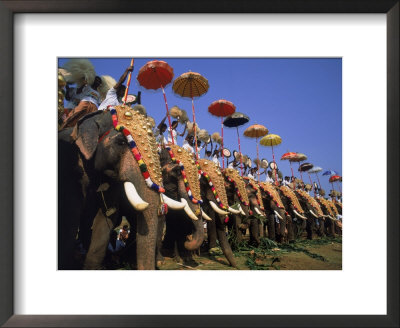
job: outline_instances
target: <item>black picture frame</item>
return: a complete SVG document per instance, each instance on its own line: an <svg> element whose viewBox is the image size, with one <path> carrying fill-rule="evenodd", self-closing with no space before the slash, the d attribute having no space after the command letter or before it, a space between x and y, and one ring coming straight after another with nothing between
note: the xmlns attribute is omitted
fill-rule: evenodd
<svg viewBox="0 0 400 328"><path fill-rule="evenodd" d="M0 229L0 323L6 327L112 327L148 327L153 326L190 327L206 326L257 327L399 327L399 184L399 83L399 0L273 0L269 1L251 0L206 0L194 2L157 0L149 1L101 0L96 1L54 0L23 1L15 0L0 0L0 62L2 66L0 77L0 146L2 153L0 157L0 206L1 210ZM15 13L92 13L104 13L253 13L386 13L387 19L387 201L387 315L371 315L367 316L347 315L279 316L281 315L231 316L214 315L210 316L197 315L193 316L157 316L125 315L121 316L53 315L14 315L13 278L13 209L14 145L12 136L14 132L13 123L13 62L13 18Z"/></svg>

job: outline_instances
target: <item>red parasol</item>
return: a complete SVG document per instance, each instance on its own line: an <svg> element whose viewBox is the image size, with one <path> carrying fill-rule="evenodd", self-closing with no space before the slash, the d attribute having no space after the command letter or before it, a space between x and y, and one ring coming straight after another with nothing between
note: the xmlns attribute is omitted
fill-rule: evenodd
<svg viewBox="0 0 400 328"><path fill-rule="evenodd" d="M341 181L342 177L338 175L333 175L329 178L329 182L331 183L337 181Z"/></svg>
<svg viewBox="0 0 400 328"><path fill-rule="evenodd" d="M222 150L224 146L223 142L224 138L223 129L223 117L229 116L230 115L234 113L236 109L235 105L232 102L222 99L215 101L208 107L208 111L213 115L219 117L221 117L221 130L222 144L221 143ZM224 154L222 151L222 157L223 169L225 168L224 161Z"/></svg>
<svg viewBox="0 0 400 328"><path fill-rule="evenodd" d="M281 160L289 160L291 170L292 174L292 178L294 179L294 174L292 166L292 162L295 161L297 154L296 152L288 152L284 154L283 154L281 158Z"/></svg>
<svg viewBox="0 0 400 328"><path fill-rule="evenodd" d="M194 97L198 97L204 94L208 91L209 87L208 80L200 74L195 72L186 72L176 78L173 84L172 88L175 93L183 97L187 97L191 98L192 102L192 113L193 117L194 129L195 147L196 159L198 159L197 141L196 126L195 114L194 101Z"/></svg>
<svg viewBox="0 0 400 328"><path fill-rule="evenodd" d="M168 105L165 92L164 87L171 82L174 75L173 70L165 61L155 60L147 63L140 69L138 74L137 79L140 85L147 89L151 89L156 90L161 88L163 93L165 103L169 126L169 130L171 135L172 142L174 145L173 131L172 133L171 121L169 113Z"/></svg>

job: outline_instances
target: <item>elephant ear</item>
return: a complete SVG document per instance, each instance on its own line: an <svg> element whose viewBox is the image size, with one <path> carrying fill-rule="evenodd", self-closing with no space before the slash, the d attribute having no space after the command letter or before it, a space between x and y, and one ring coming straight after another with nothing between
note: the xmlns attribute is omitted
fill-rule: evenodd
<svg viewBox="0 0 400 328"><path fill-rule="evenodd" d="M99 137L99 127L94 119L88 119L81 121L77 124L72 132L71 137L75 140L75 144L77 145L81 152L84 156L86 160L90 160L92 157L96 149Z"/></svg>
<svg viewBox="0 0 400 328"><path fill-rule="evenodd" d="M71 137L75 142L81 152L84 156L86 160L90 160L92 157L97 147L99 137L112 128L112 121L110 112L97 111L86 115L78 121L71 134Z"/></svg>

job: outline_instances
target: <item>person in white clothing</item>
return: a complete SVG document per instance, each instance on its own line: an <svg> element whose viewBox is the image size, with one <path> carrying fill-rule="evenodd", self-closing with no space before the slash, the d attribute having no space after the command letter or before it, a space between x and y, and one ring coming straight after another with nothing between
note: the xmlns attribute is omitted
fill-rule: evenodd
<svg viewBox="0 0 400 328"><path fill-rule="evenodd" d="M285 176L284 181L283 179L282 185L289 187L290 185L290 178L287 176Z"/></svg>
<svg viewBox="0 0 400 328"><path fill-rule="evenodd" d="M247 176L247 177L255 180L257 178L255 178L257 170L257 168L250 168L250 170Z"/></svg>
<svg viewBox="0 0 400 328"><path fill-rule="evenodd" d="M274 179L272 177L272 171L268 170L267 172L267 176L265 181L270 183L274 183Z"/></svg>
<svg viewBox="0 0 400 328"><path fill-rule="evenodd" d="M129 66L122 75L117 83L107 93L106 97L100 105L98 109L101 110L107 110L109 106L115 106L122 105L122 99L125 93L126 87L126 86L122 84L124 83L127 77L128 73L133 71L133 66Z"/></svg>
<svg viewBox="0 0 400 328"><path fill-rule="evenodd" d="M102 83L100 76L96 76L92 85L85 84L78 88L69 89L68 83L66 87L67 92L66 99L69 101L68 106L71 107L75 104L78 104L70 111L65 112L66 117L63 123L60 128L62 129L75 126L79 119L88 114L97 111L98 105L99 107L100 97L98 90L97 92L98 88Z"/></svg>
<svg viewBox="0 0 400 328"><path fill-rule="evenodd" d="M185 140L182 146L185 150L194 155L195 153L194 146L193 148L194 142L194 137L193 135L190 135L186 136Z"/></svg>

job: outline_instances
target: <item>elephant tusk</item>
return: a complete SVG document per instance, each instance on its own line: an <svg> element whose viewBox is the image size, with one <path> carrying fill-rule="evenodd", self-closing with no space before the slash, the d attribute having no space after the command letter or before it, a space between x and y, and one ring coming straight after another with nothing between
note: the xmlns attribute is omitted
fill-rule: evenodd
<svg viewBox="0 0 400 328"><path fill-rule="evenodd" d="M239 205L239 209L241 214L244 216L246 215L242 208L240 204Z"/></svg>
<svg viewBox="0 0 400 328"><path fill-rule="evenodd" d="M144 211L149 205L149 203L145 202L140 196L137 191L133 183L129 182L125 182L124 185L124 189L129 202L137 211Z"/></svg>
<svg viewBox="0 0 400 328"><path fill-rule="evenodd" d="M312 215L317 218L319 217L311 210L309 210Z"/></svg>
<svg viewBox="0 0 400 328"><path fill-rule="evenodd" d="M227 212L219 208L213 201L209 201L210 204L213 210L219 214L224 215L226 215L230 213L228 212Z"/></svg>
<svg viewBox="0 0 400 328"><path fill-rule="evenodd" d="M260 210L256 207L254 208L256 213L259 215L263 216L263 215Z"/></svg>
<svg viewBox="0 0 400 328"><path fill-rule="evenodd" d="M293 210L295 214L295 215L304 220L308 219L304 216L303 216L300 214L295 210Z"/></svg>
<svg viewBox="0 0 400 328"><path fill-rule="evenodd" d="M170 208L174 210L180 210L185 208L186 205L187 207L187 203L183 203L183 202L176 201L170 198L164 194L161 194L163 200L168 206Z"/></svg>
<svg viewBox="0 0 400 328"><path fill-rule="evenodd" d="M231 213L235 214L239 214L240 212L240 210L237 210L230 207L228 207L228 211Z"/></svg>
<svg viewBox="0 0 400 328"><path fill-rule="evenodd" d="M335 221L336 221L338 220L330 215L328 215L329 218Z"/></svg>
<svg viewBox="0 0 400 328"><path fill-rule="evenodd" d="M181 203L185 205L183 209L184 209L185 213L193 220L198 220L198 218L191 209L188 204L186 200L187 199L181 198Z"/></svg>
<svg viewBox="0 0 400 328"><path fill-rule="evenodd" d="M280 214L275 210L274 211L274 212L278 217L280 220L284 221L284 220Z"/></svg>
<svg viewBox="0 0 400 328"><path fill-rule="evenodd" d="M207 220L208 221L212 221L211 217L208 216L203 210L202 208L201 210L203 219Z"/></svg>

